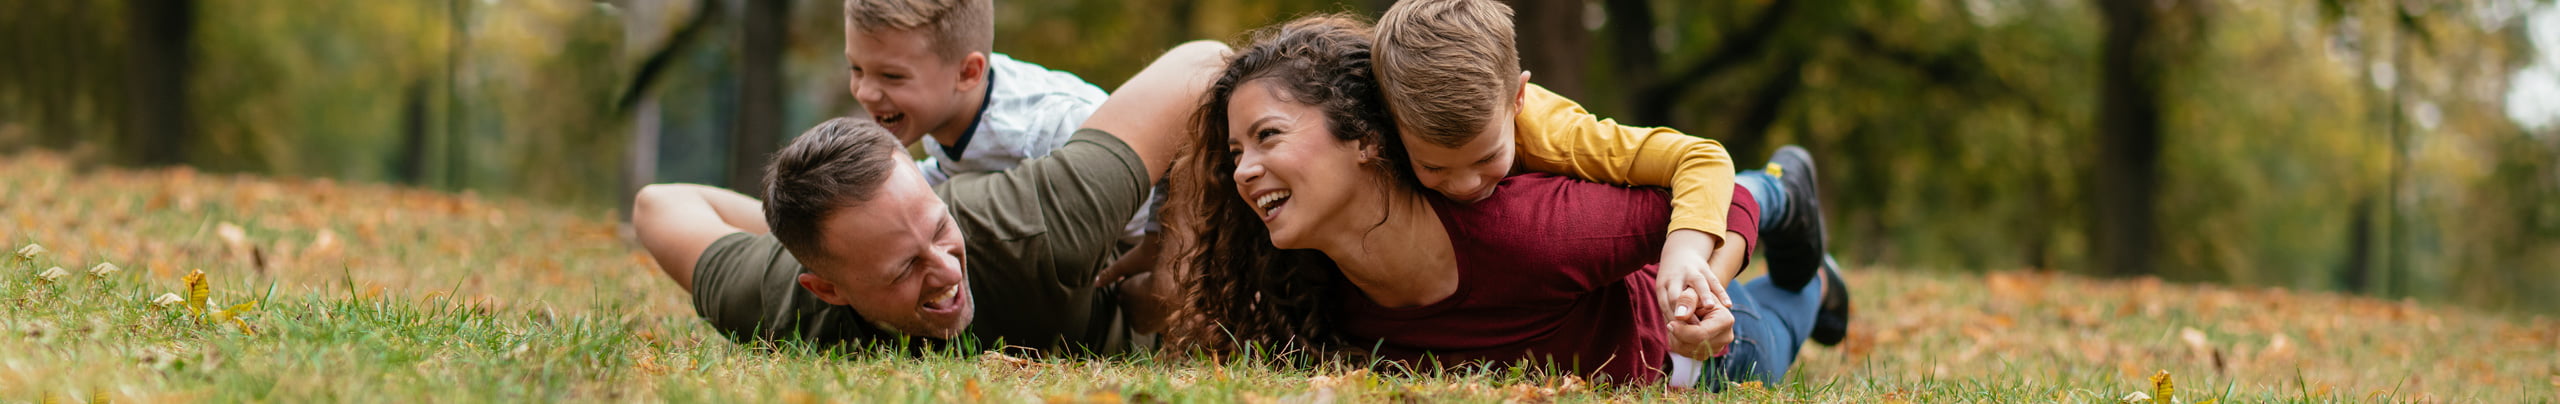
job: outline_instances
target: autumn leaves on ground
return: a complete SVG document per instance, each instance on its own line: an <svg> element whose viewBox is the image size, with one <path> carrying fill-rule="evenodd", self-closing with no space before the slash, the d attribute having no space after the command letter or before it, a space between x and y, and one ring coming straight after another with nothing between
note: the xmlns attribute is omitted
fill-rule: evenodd
<svg viewBox="0 0 2560 404"><path fill-rule="evenodd" d="M839 402L848 401L1369 401L1389 399L1566 401L1731 399L1833 402L1906 401L2105 401L2152 398L2191 403L2308 399L2458 401L2550 401L2560 386L2560 325L2551 318L2334 295L2015 272L1980 275L1861 269L1851 274L1858 315L1850 340L1838 347L1808 347L1786 384L1737 386L1719 395L1597 385L1574 379L1493 371L1384 375L1333 365L1307 369L1253 360L1206 361L1175 356L1089 361L950 351L922 358L731 343L695 320L682 291L656 274L649 259L620 236L611 211L567 209L502 199L382 186L197 173L185 169L129 170L85 167L47 154L0 157L0 240L11 253L0 260L0 400L121 400L402 401L639 400ZM185 278L200 268L206 297L190 299Z"/></svg>

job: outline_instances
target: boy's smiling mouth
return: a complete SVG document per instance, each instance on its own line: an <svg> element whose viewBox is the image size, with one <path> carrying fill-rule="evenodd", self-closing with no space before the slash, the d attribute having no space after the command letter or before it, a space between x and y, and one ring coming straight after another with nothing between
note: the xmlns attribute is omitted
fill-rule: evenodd
<svg viewBox="0 0 2560 404"><path fill-rule="evenodd" d="M875 122L884 127L891 127L896 130L895 125L902 123L906 116L903 112L884 115L875 115L873 118Z"/></svg>

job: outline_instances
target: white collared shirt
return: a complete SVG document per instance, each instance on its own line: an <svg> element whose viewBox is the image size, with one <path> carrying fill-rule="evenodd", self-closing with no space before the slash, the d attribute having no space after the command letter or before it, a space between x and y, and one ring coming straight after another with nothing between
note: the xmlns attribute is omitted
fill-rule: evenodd
<svg viewBox="0 0 2560 404"><path fill-rule="evenodd" d="M1046 155L1066 142L1107 98L1107 92L1073 74L1017 60L998 52L989 56L989 86L986 101L956 157L931 133L921 140L929 158L916 163L930 184L938 185L958 174L1001 171L1018 166L1025 160ZM1134 242L1137 236L1156 230L1153 214L1162 203L1163 189L1152 189L1147 205L1138 212L1124 230L1129 241Z"/></svg>
<svg viewBox="0 0 2560 404"><path fill-rule="evenodd" d="M1070 73L1052 70L998 53L989 57L989 86L986 101L958 155L952 155L942 146L935 133L926 135L921 142L930 158L918 163L929 182L938 185L956 174L1000 171L1020 165L1023 160L1046 155L1066 141L1108 96L1103 90Z"/></svg>

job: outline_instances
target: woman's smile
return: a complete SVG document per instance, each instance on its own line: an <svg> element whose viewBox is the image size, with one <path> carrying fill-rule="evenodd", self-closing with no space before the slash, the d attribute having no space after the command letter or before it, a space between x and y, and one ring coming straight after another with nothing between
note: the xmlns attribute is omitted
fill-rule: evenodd
<svg viewBox="0 0 2560 404"><path fill-rule="evenodd" d="M1279 211L1287 202L1291 194L1287 189L1260 192L1252 199L1262 221L1267 224L1275 220Z"/></svg>

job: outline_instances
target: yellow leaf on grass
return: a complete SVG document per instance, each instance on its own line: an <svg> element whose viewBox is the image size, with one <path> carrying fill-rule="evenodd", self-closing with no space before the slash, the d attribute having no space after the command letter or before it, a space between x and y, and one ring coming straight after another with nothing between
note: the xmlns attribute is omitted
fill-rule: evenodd
<svg viewBox="0 0 2560 404"><path fill-rule="evenodd" d="M31 244L22 247L16 252L19 257L23 259L31 259L47 251L39 244Z"/></svg>
<svg viewBox="0 0 2560 404"><path fill-rule="evenodd" d="M89 273L93 276L102 278L113 274L120 271L121 268L111 263L102 262L89 269Z"/></svg>
<svg viewBox="0 0 2560 404"><path fill-rule="evenodd" d="M52 267L44 271L40 272L38 276L39 280L47 282L54 282L68 275L67 271L57 266L58 267Z"/></svg>
<svg viewBox="0 0 2560 404"><path fill-rule="evenodd" d="M253 300L251 301L235 305L228 309L219 312L214 315L214 321L227 321L232 323L239 327L243 333L254 335L257 333L239 316L255 309L257 301Z"/></svg>
<svg viewBox="0 0 2560 404"><path fill-rule="evenodd" d="M2152 398L2153 404L2169 404L2173 402L2171 398L2174 392L2173 382L2170 372L2162 370L2150 378L2155 388Z"/></svg>
<svg viewBox="0 0 2560 404"><path fill-rule="evenodd" d="M183 278L185 286L186 299L184 303L190 314L202 319L207 314L205 306L209 295L209 286L204 273L201 269L196 269Z"/></svg>
<svg viewBox="0 0 2560 404"><path fill-rule="evenodd" d="M251 301L232 306L231 308L221 311L215 314L215 320L230 320L255 308L257 301Z"/></svg>

